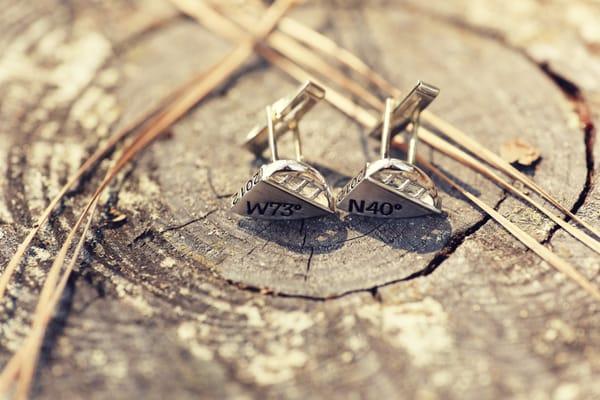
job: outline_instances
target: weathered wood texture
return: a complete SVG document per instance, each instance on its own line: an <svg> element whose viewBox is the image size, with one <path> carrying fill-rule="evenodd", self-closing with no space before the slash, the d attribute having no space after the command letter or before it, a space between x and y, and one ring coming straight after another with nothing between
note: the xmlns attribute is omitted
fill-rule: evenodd
<svg viewBox="0 0 600 400"><path fill-rule="evenodd" d="M289 78L257 58L173 128L172 135L150 146L112 187L104 203L128 215L126 223L115 227L99 219L46 342L34 392L35 398L436 398L475 399L490 398L567 399L600 397L600 321L598 306L578 287L547 266L457 194L440 184L446 216L396 221L333 218L286 223L243 220L227 213L227 198L259 165L236 145L262 114L262 107L297 86ZM589 2L443 0L392 2L328 2L302 6L293 16L319 29L358 54L402 89L420 78L443 88L432 109L496 151L504 141L519 136L539 147L544 159L530 171L535 180L589 221L599 227L600 184L594 170L600 147L594 140L594 122L600 123L600 7ZM52 1L20 2L0 1L0 167L0 258L5 263L38 214L79 164L115 127L124 124L178 84L222 57L231 45L179 15L165 1ZM0 360L5 361L26 334L30 313L52 256L98 178L92 175L74 191L33 246L1 309ZM375 153L377 146L362 139L362 128L323 103L303 121L305 154L337 189ZM552 224L481 177L423 146L420 151L492 205L595 279L600 271L598 257L562 233L556 233ZM284 139L280 151L292 152Z"/></svg>

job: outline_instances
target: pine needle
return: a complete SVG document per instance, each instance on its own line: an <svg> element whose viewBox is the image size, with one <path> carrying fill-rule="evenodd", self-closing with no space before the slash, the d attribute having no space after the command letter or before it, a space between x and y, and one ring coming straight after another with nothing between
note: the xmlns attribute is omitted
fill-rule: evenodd
<svg viewBox="0 0 600 400"><path fill-rule="evenodd" d="M401 92L371 68L359 58L349 51L339 46L332 40L320 33L311 29L296 21L286 16L279 25L280 31L309 47L331 56L338 60L341 64L346 66L353 70L368 81L380 89L385 93L397 98L401 97Z"/></svg>
<svg viewBox="0 0 600 400"><path fill-rule="evenodd" d="M428 162L421 160L424 165L441 179L458 191L483 211L491 217L507 231L553 267L571 279L579 285L592 296L595 300L600 301L600 289L578 271L569 263L558 256L520 228L484 202L461 187L451 180L448 176Z"/></svg>
<svg viewBox="0 0 600 400"><path fill-rule="evenodd" d="M523 184L531 190L535 192L562 212L572 220L584 227L598 238L600 238L600 231L578 216L573 213L533 180L521 172L504 160L498 155L488 149L459 129L431 113L426 111L422 113L423 120L441 133L462 146L488 163Z"/></svg>
<svg viewBox="0 0 600 400"><path fill-rule="evenodd" d="M600 254L600 242L591 237L581 230L559 217L516 187L505 180L484 164L475 158L454 146L426 129L420 129L419 136L433 148L480 173L496 183L503 188L517 196L530 205L538 210L566 231L591 249Z"/></svg>

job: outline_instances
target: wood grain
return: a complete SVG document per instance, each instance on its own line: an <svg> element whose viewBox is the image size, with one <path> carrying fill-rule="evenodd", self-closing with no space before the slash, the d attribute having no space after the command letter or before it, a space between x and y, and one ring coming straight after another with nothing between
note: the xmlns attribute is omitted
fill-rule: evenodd
<svg viewBox="0 0 600 400"><path fill-rule="evenodd" d="M128 215L121 226L100 219L87 247L86 260L71 283L45 347L34 395L40 398L281 398L398 398L592 398L600 395L600 387L592 377L600 371L598 307L583 291L550 269L442 183L445 216L401 221L376 221L357 218L312 220L284 223L243 220L227 213L227 198L261 163L236 145L262 116L262 107L296 87L287 77L258 59L175 126L171 137L153 144L122 176L103 203ZM2 4L0 43L1 192L0 211L0 254L4 262L13 252L17 242L62 183L106 135L194 73L217 61L230 45L180 16L163 1L43 2ZM566 70L554 66L568 64L569 46L542 38L546 22L538 27L540 40L558 53L546 69L535 47L502 38L522 25L524 12L507 7L495 11L504 26L477 16L475 0L405 4L399 2L321 3L301 7L293 16L317 28L358 54L398 86L406 89L417 79L425 79L443 88L432 109L496 151L504 141L521 136L541 150L543 158L530 172L535 180L598 227L598 201L593 124L600 112L594 81L577 72L598 62L598 53L577 25L556 10L553 21L564 26L563 40L581 47L586 64ZM5 360L21 339L51 257L101 174L86 178L60 209L31 251L1 310L0 360ZM337 190L376 153L377 144L364 141L360 127L323 103L307 116L302 124L305 153ZM423 146L420 151L476 194L594 278L600 269L597 257L565 235L554 232L553 225L482 178ZM586 130L574 105L585 106L592 118ZM556 75L574 84L577 92L567 92ZM281 153L293 154L289 140L281 141ZM543 6L528 1L530 17Z"/></svg>

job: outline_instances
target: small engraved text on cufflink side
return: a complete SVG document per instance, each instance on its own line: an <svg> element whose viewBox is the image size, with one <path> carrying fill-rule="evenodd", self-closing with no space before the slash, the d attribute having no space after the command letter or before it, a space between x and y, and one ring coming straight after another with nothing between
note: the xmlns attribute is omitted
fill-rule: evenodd
<svg viewBox="0 0 600 400"><path fill-rule="evenodd" d="M236 205L239 201L244 195L252 190L254 186L255 186L261 181L262 173L262 169L259 169L251 178L247 180L245 184L232 196L231 201L232 206Z"/></svg>
<svg viewBox="0 0 600 400"><path fill-rule="evenodd" d="M341 190L337 198L338 198L338 203L340 203L344 198L346 196L364 179L366 175L366 171L367 167L365 166L362 170L345 185Z"/></svg>

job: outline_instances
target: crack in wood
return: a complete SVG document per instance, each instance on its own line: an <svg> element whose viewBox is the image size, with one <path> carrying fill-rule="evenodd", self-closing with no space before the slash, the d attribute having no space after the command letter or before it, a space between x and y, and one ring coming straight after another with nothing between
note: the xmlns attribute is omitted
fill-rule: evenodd
<svg viewBox="0 0 600 400"><path fill-rule="evenodd" d="M202 166L201 169L205 170L206 174L206 177L209 189L210 189L216 199L220 199L227 198L231 197L234 193L219 193L216 189L214 185L212 174L212 168L209 166Z"/></svg>
<svg viewBox="0 0 600 400"><path fill-rule="evenodd" d="M310 272L312 260L314 253L314 247L311 246L310 248L310 252L306 263L306 268L304 276L304 280L305 282L309 279L308 278Z"/></svg>
<svg viewBox="0 0 600 400"><path fill-rule="evenodd" d="M584 185L576 200L570 210L574 215L583 206L592 188L595 171L595 162L593 149L596 138L596 130L591 116L592 112L590 106L578 85L555 71L546 63L537 63L540 68L561 90L566 97L575 104L576 111L583 130L587 173ZM543 241L543 243L549 243L555 234L559 230L559 226L555 224L550 230ZM569 216L564 219L569 222Z"/></svg>
<svg viewBox="0 0 600 400"><path fill-rule="evenodd" d="M219 209L213 209L201 216L182 223L177 225L171 226L158 231L151 227L146 229L135 237L127 246L131 247L139 242L147 240L152 241L158 235L162 235L165 233L181 229L186 227L190 225L204 220L211 215Z"/></svg>
<svg viewBox="0 0 600 400"><path fill-rule="evenodd" d="M201 216L190 220L181 224L169 227L166 228L158 232L159 236L167 232L175 231L176 230L181 229L190 225L204 220L211 215L217 211L219 210L217 209L213 209Z"/></svg>

